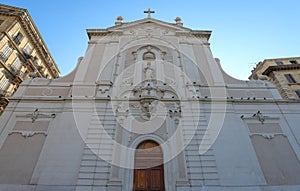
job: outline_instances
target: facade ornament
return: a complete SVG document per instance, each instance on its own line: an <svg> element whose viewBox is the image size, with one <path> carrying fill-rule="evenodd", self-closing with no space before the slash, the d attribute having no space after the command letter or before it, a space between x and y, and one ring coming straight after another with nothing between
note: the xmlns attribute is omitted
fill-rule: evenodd
<svg viewBox="0 0 300 191"><path fill-rule="evenodd" d="M259 111L255 114L253 114L253 117L255 117L263 124L265 120L265 116Z"/></svg>
<svg viewBox="0 0 300 191"><path fill-rule="evenodd" d="M240 116L242 117L240 118L244 120L245 119L256 119L262 123L260 124L264 124L265 120L271 118L271 117L263 115L259 110L256 112L256 113L249 117L245 117L244 115Z"/></svg>
<svg viewBox="0 0 300 191"><path fill-rule="evenodd" d="M154 74L154 70L151 66L151 62L147 62L147 66L144 68L145 78L147 80L153 79L154 77L153 72Z"/></svg>
<svg viewBox="0 0 300 191"><path fill-rule="evenodd" d="M278 135L283 135L281 136L288 137L283 133L253 133L249 136L251 137L256 135L264 137L265 139L269 139L269 140L274 138L274 137Z"/></svg>
<svg viewBox="0 0 300 191"><path fill-rule="evenodd" d="M163 51L160 52L161 56L161 59L164 60L165 60L165 56L167 53Z"/></svg>
<svg viewBox="0 0 300 191"><path fill-rule="evenodd" d="M26 115L29 117L31 117L31 118L33 124L38 118L55 118L56 116L56 114L55 113L49 114L44 114L40 113L38 109L34 109L36 110L31 114Z"/></svg>
<svg viewBox="0 0 300 191"><path fill-rule="evenodd" d="M47 136L47 132L43 131L19 131L13 130L15 131L11 131L8 135L15 134L21 134L24 138L25 136L25 138L34 136L36 134L45 134L43 135Z"/></svg>
<svg viewBox="0 0 300 191"><path fill-rule="evenodd" d="M117 20L115 23L115 25L122 25L123 19L123 17L122 16L118 16L116 20Z"/></svg>
<svg viewBox="0 0 300 191"><path fill-rule="evenodd" d="M116 111L117 114L126 114L126 117L129 112L129 108L127 107L126 106L124 102L120 102L122 103L118 104Z"/></svg>
<svg viewBox="0 0 300 191"><path fill-rule="evenodd" d="M145 11L143 12L148 14L148 18L151 18L151 13L155 13L155 11L151 11L149 7L147 11Z"/></svg>
<svg viewBox="0 0 300 191"><path fill-rule="evenodd" d="M117 19L117 21L121 21L122 22L123 21L123 17L122 16L118 16Z"/></svg>
<svg viewBox="0 0 300 191"><path fill-rule="evenodd" d="M137 53L138 52L134 51L132 53L134 60L135 62L137 58Z"/></svg>
<svg viewBox="0 0 300 191"><path fill-rule="evenodd" d="M155 105L153 105L153 99L144 99L140 101L141 107L141 117L146 120L150 120L153 116L153 114L155 111L154 112L155 108Z"/></svg>
<svg viewBox="0 0 300 191"><path fill-rule="evenodd" d="M174 120L174 122L177 126L180 122L180 118L179 117L175 117Z"/></svg>
<svg viewBox="0 0 300 191"><path fill-rule="evenodd" d="M109 91L109 87L103 87L99 88L99 91L102 93L100 94L104 94Z"/></svg>
<svg viewBox="0 0 300 191"><path fill-rule="evenodd" d="M175 119L175 124L177 120L181 115L181 107L178 103L174 103L172 107L172 108L169 109L169 115L170 117Z"/></svg>
<svg viewBox="0 0 300 191"><path fill-rule="evenodd" d="M180 17L176 17L175 20L176 24L182 26L184 24L180 21L182 21Z"/></svg>
<svg viewBox="0 0 300 191"><path fill-rule="evenodd" d="M117 120L120 125L123 126L125 125L125 122L127 118L125 117L127 116L118 116L117 119L119 120Z"/></svg>

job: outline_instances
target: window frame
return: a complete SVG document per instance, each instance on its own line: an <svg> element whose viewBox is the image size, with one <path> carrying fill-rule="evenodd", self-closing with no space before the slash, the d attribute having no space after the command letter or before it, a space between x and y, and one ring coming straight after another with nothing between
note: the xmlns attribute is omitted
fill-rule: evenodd
<svg viewBox="0 0 300 191"><path fill-rule="evenodd" d="M13 38L14 43L18 45L20 45L22 40L24 36L21 32L18 32Z"/></svg>
<svg viewBox="0 0 300 191"><path fill-rule="evenodd" d="M294 64L298 64L299 63L295 60L290 60L289 62L294 65Z"/></svg>
<svg viewBox="0 0 300 191"><path fill-rule="evenodd" d="M0 90L6 90L8 87L10 83L9 84L9 79L5 77L7 76L3 75L0 79Z"/></svg>
<svg viewBox="0 0 300 191"><path fill-rule="evenodd" d="M0 53L0 59L5 62L8 60L9 56L13 53L13 49L8 45L9 46L6 46L4 50L1 52Z"/></svg>
<svg viewBox="0 0 300 191"><path fill-rule="evenodd" d="M292 75L290 74L284 74L285 77L289 83L296 83L296 81Z"/></svg>
<svg viewBox="0 0 300 191"><path fill-rule="evenodd" d="M300 90L295 90L295 92L298 97L299 99L300 97Z"/></svg>

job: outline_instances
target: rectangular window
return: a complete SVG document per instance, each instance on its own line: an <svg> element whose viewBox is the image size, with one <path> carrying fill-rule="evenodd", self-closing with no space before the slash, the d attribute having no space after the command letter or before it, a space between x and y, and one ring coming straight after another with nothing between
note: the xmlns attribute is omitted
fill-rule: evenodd
<svg viewBox="0 0 300 191"><path fill-rule="evenodd" d="M300 99L300 90L296 90L295 92Z"/></svg>
<svg viewBox="0 0 300 191"><path fill-rule="evenodd" d="M11 66L12 67L17 71L22 67L22 63L18 57L13 63Z"/></svg>
<svg viewBox="0 0 300 191"><path fill-rule="evenodd" d="M4 75L0 81L0 89L2 90L6 90L6 89L9 84L9 81Z"/></svg>
<svg viewBox="0 0 300 191"><path fill-rule="evenodd" d="M276 61L275 63L278 65L283 65L283 62L281 61Z"/></svg>
<svg viewBox="0 0 300 191"><path fill-rule="evenodd" d="M4 21L5 20L0 20L0 26Z"/></svg>
<svg viewBox="0 0 300 191"><path fill-rule="evenodd" d="M296 83L296 82L292 75L290 74L284 74L284 75L290 84L291 83Z"/></svg>
<svg viewBox="0 0 300 191"><path fill-rule="evenodd" d="M298 64L296 60L291 60L290 63L293 64Z"/></svg>
<svg viewBox="0 0 300 191"><path fill-rule="evenodd" d="M18 46L20 44L23 37L22 33L19 32L13 39L13 40Z"/></svg>
<svg viewBox="0 0 300 191"><path fill-rule="evenodd" d="M24 51L25 52L28 54L30 54L32 50L32 48L30 44L29 43L25 46Z"/></svg>
<svg viewBox="0 0 300 191"><path fill-rule="evenodd" d="M0 59L4 62L7 60L13 51L11 47L9 46L8 46L1 52L0 53Z"/></svg>

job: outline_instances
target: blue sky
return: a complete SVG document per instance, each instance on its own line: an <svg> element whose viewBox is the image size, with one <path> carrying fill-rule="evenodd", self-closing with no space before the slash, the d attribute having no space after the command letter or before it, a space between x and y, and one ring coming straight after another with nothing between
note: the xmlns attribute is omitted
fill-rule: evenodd
<svg viewBox="0 0 300 191"><path fill-rule="evenodd" d="M300 56L300 1L296 0L254 0L248 1L238 0L229 0L225 1L217 0L184 0L186 1L172 0L125 1L117 0L113 1L95 0L76 1L66 0L2 0L0 3L25 8L28 10L60 70L63 76L73 70L77 62L78 57L83 56L87 47L88 38L85 29L90 28L106 28L114 25L115 20L120 14L126 22L142 19L146 17L143 11L150 8L156 11L153 18L173 23L177 16L181 17L185 27L200 30L212 30L213 32L210 41L213 55L221 60L221 65L226 72L236 78L245 80L249 76L252 69L256 63L264 59L271 58L289 57Z"/></svg>

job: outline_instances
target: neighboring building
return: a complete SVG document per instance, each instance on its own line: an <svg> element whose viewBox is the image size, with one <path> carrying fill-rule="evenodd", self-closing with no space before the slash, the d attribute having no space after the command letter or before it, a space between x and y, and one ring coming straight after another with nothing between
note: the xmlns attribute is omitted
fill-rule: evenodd
<svg viewBox="0 0 300 191"><path fill-rule="evenodd" d="M27 10L0 4L0 114L2 113L8 102L7 97L11 96L17 89L20 83L25 79L31 77L55 78L59 77L60 72L35 25Z"/></svg>
<svg viewBox="0 0 300 191"><path fill-rule="evenodd" d="M300 100L282 99L275 86L271 82L257 80L243 81L232 78L223 71L218 60L213 57L209 41L212 31L202 30L194 30L183 27L180 18L176 18L176 23L169 23L151 18L149 9L147 18L131 22L124 22L120 16L114 26L104 29L87 29L89 40L86 54L78 60L77 67L70 74L54 80L38 78L25 80L12 97L0 121L0 190L11 191L138 191L143 190L178 191L300 191L300 130Z"/></svg>
<svg viewBox="0 0 300 191"><path fill-rule="evenodd" d="M259 62L255 68L251 72L253 73L249 77L249 79L253 80L267 80L273 83L277 88L282 97L288 99L300 99L300 57L291 57L289 58L266 59L262 62Z"/></svg>

